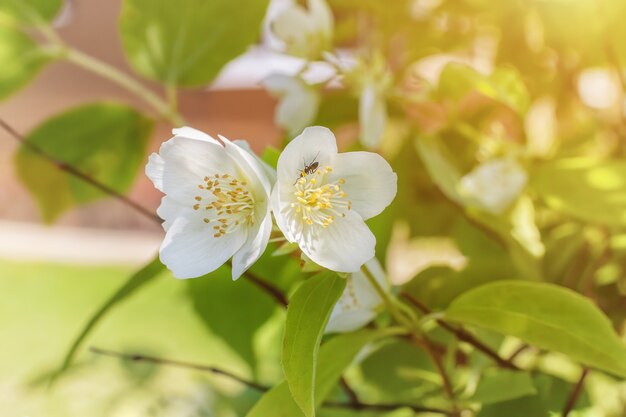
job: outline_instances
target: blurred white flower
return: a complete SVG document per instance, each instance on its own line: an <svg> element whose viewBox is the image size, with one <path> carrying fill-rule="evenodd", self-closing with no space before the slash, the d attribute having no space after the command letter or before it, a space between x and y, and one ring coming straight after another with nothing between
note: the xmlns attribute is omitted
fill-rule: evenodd
<svg viewBox="0 0 626 417"><path fill-rule="evenodd" d="M613 71L601 68L593 68L582 71L579 76L577 81L579 95L584 104L592 108L601 110L611 108L618 105L622 91L619 80L619 76Z"/></svg>
<svg viewBox="0 0 626 417"><path fill-rule="evenodd" d="M287 130L291 137L299 133L307 126L311 124L316 117L320 101L320 95L317 89L306 84L304 80L297 76L292 76L281 74L273 74L263 80L264 87L274 96L280 99L275 112L275 124Z"/></svg>
<svg viewBox="0 0 626 417"><path fill-rule="evenodd" d="M303 252L315 263L331 270L341 272L357 272L366 261L374 257L376 239L364 221L383 211L395 197L397 189L397 177L387 162L378 154L367 152L351 152L338 154L335 136L329 129L322 127L309 127L287 145L278 160L277 172L278 180L272 192L272 208L277 224L289 242L297 242Z"/></svg>
<svg viewBox="0 0 626 417"><path fill-rule="evenodd" d="M160 249L160 259L173 273L176 278L188 278L197 277L215 270L232 257L232 277L237 280L261 255L267 246L272 226L269 199L273 174L250 150L244 141L233 143L220 135L221 143L203 132L187 127L173 130L175 137L162 144L159 153L152 154L146 167L146 173L157 189L165 194L156 213L165 220L163 224L166 234Z"/></svg>
<svg viewBox="0 0 626 417"><path fill-rule="evenodd" d="M361 143L367 148L372 149L378 148L384 133L387 122L387 108L385 94L383 87L374 82L367 82L364 86L361 93L359 104L359 112L360 134Z"/></svg>
<svg viewBox="0 0 626 417"><path fill-rule="evenodd" d="M383 304L383 300L362 271L358 271L349 275L348 274L346 287L331 313L325 332L329 333L348 332L356 330L364 326L375 318L381 305ZM383 289L388 290L390 287L383 270L380 264L376 258L373 258L365 264L373 276Z"/></svg>
<svg viewBox="0 0 626 417"><path fill-rule="evenodd" d="M332 12L324 0L308 0L306 8L293 1L279 13L271 23L271 30L275 36L285 43L286 53L313 60L319 58L324 51L330 48L333 34L333 19Z"/></svg>
<svg viewBox="0 0 626 417"><path fill-rule="evenodd" d="M517 199L524 189L527 183L528 177L526 172L520 164L511 158L500 158L486 161L478 166L460 180L460 193L469 200L470 204L474 204L486 211L496 215L501 214Z"/></svg>

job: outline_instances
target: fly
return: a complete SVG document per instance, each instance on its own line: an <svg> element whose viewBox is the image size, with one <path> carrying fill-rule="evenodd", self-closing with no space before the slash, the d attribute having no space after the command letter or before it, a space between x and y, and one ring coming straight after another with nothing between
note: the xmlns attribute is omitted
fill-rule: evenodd
<svg viewBox="0 0 626 417"><path fill-rule="evenodd" d="M294 186L300 177L301 178L311 174L315 173L319 167L319 162L315 161L319 155L319 151L311 162L307 164L303 159L303 168L304 169L300 170L300 175L298 179L294 182Z"/></svg>

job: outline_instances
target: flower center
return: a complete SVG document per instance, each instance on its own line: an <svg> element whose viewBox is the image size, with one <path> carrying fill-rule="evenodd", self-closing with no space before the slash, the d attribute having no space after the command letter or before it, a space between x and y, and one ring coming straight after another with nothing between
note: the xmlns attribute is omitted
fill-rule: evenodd
<svg viewBox="0 0 626 417"><path fill-rule="evenodd" d="M194 210L204 210L207 216L203 219L205 223L212 225L214 232L214 237L218 238L234 231L243 225L253 226L255 222L254 213L254 199L246 181L242 181L228 174L216 174L211 177L205 177L202 183L197 186L201 191L200 195L195 196L196 203L192 206Z"/></svg>
<svg viewBox="0 0 626 417"><path fill-rule="evenodd" d="M339 179L333 182L326 183L327 175L332 171L331 167L327 166L322 169L319 169L313 173L303 176L296 181L294 195L296 200L291 203L291 207L295 210L296 214L308 225L318 224L325 228L333 222L337 216L341 217L345 217L345 212L351 209L351 202L348 200L345 192L341 190L341 185L345 184L345 179Z"/></svg>

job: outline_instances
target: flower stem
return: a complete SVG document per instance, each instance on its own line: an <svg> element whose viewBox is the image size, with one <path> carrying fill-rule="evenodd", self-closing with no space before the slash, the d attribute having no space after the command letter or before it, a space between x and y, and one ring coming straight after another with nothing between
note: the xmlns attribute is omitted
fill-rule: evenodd
<svg viewBox="0 0 626 417"><path fill-rule="evenodd" d="M162 118L175 126L181 126L185 124L184 120L177 110L176 89L174 85L165 86L169 101L165 101L158 95L130 76L111 65L99 60L68 45L45 20L35 13L30 13L32 20L39 31L53 47L51 51L54 57L65 60L115 83L140 98L153 108Z"/></svg>
<svg viewBox="0 0 626 417"><path fill-rule="evenodd" d="M171 123L176 126L180 126L184 124L182 117L176 113L175 109L153 92L141 84L131 77L114 67L93 57L73 48L67 47L63 50L61 57L70 62L80 67L90 71L119 85L140 98L156 110L160 116Z"/></svg>

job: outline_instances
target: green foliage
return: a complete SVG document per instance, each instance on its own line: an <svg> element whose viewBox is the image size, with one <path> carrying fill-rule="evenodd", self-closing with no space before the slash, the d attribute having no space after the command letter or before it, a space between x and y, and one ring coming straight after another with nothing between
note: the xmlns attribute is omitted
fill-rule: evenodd
<svg viewBox="0 0 626 417"><path fill-rule="evenodd" d="M244 277L236 282L232 281L230 269L223 267L201 279L188 280L189 295L195 310L210 331L221 338L250 366L251 370L256 370L258 352L255 351L254 341L260 329L272 316L277 308L275 301Z"/></svg>
<svg viewBox="0 0 626 417"><path fill-rule="evenodd" d="M536 395L537 391L529 374L520 372L499 369L493 372L486 372L481 379L473 395L470 400L482 404L492 404L514 400L523 397Z"/></svg>
<svg viewBox="0 0 626 417"><path fill-rule="evenodd" d="M357 354L368 344L384 336L384 332L367 330L363 330L356 332L338 335L322 345L319 351L315 384L315 405L319 406L327 397L335 386L344 370L351 364ZM279 417L300 417L304 415L292 396L286 380L276 385L261 398L245 417L264 417L268 416Z"/></svg>
<svg viewBox="0 0 626 417"><path fill-rule="evenodd" d="M551 161L539 164L532 172L531 185L536 192L552 207L586 221L612 226L626 226L626 162L622 160L614 160L610 161L587 158L571 158Z"/></svg>
<svg viewBox="0 0 626 417"><path fill-rule="evenodd" d="M333 272L324 272L314 276L303 283L294 294L288 307L283 346L282 362L286 380L294 400L303 411L306 416L310 417L315 415L315 400L314 389L316 382L316 365L318 358L318 352L323 332L333 307L339 298L346 284L346 280Z"/></svg>
<svg viewBox="0 0 626 417"><path fill-rule="evenodd" d="M451 303L445 313L447 319L459 323L478 326L504 334L512 335L541 348L563 353L585 365L601 369L615 375L626 376L626 346L619 338L606 316L586 298L570 290L550 284L512 281L503 281L488 284L464 293Z"/></svg>
<svg viewBox="0 0 626 417"><path fill-rule="evenodd" d="M518 72L511 68L499 68L487 76L481 74L471 67L463 64L451 63L446 66L441 74L438 88L438 92L443 98L458 100L474 91L508 106L519 114L525 113L530 104L530 98L527 89Z"/></svg>
<svg viewBox="0 0 626 417"><path fill-rule="evenodd" d="M119 193L123 193L129 190L141 165L143 165L148 141L153 122L132 108L120 104L104 103L97 103L76 108L54 117L42 124L27 136L26 141L54 158L60 163L70 165L80 172L87 175ZM108 194L81 179L67 173L51 162L43 158L26 145L22 145L15 159L18 176L38 202L44 221L52 222L62 213L76 205L83 204L108 196Z"/></svg>
<svg viewBox="0 0 626 417"><path fill-rule="evenodd" d="M367 383L383 393L385 398L389 401L414 401L420 399L426 394L438 388L438 377L432 361L425 351L417 348L408 341L404 340L397 340L386 344L367 357L361 365L363 376Z"/></svg>
<svg viewBox="0 0 626 417"><path fill-rule="evenodd" d="M145 76L168 85L175 85L185 87L193 87L205 85L212 81L224 65L242 53L259 37L261 23L269 0L184 0L173 2L166 0L124 0L120 28L125 53L136 71Z"/></svg>
<svg viewBox="0 0 626 417"><path fill-rule="evenodd" d="M62 364L56 373L53 378L57 377L67 370L71 365L78 351L85 340L103 318L113 309L126 299L133 295L147 284L153 281L158 275L166 269L157 257L143 267L135 273L99 307L93 315L89 319L78 335L72 343L63 360Z"/></svg>
<svg viewBox="0 0 626 417"><path fill-rule="evenodd" d="M63 4L63 0L0 0L0 25L3 20L19 23L36 24L40 18L49 22L57 15Z"/></svg>
<svg viewBox="0 0 626 417"><path fill-rule="evenodd" d="M18 91L29 83L38 73L51 59L33 40L19 31L3 26L0 20L0 62L2 62L2 71L0 71L0 100L4 99Z"/></svg>

